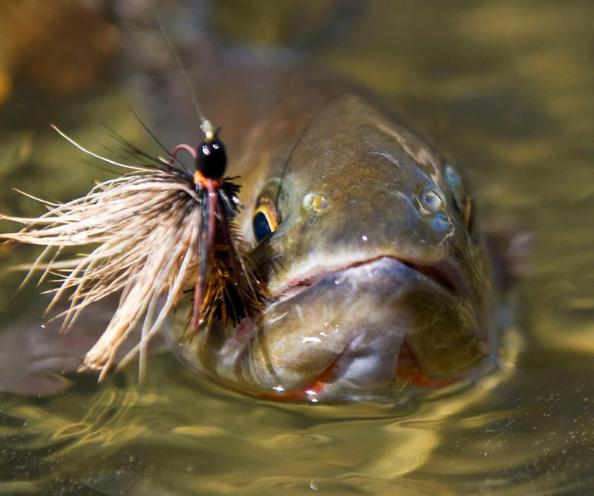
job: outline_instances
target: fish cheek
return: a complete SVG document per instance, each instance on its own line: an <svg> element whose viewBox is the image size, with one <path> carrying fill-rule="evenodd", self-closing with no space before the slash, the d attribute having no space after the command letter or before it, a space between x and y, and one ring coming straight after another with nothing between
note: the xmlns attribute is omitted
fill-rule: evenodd
<svg viewBox="0 0 594 496"><path fill-rule="evenodd" d="M320 215L302 209L291 213L285 222L285 225L281 227L272 244L275 245L278 259L282 261L281 265L289 267L292 262L301 257L309 257L311 253L316 251L316 247L325 239L323 235L323 223Z"/></svg>
<svg viewBox="0 0 594 496"><path fill-rule="evenodd" d="M325 299L328 295L327 291L320 296L320 292L308 293L297 297L295 302L280 303L268 311L266 318L270 324L261 328L250 350L250 360L249 367L253 376L258 378L257 382L266 383L270 387L280 384L286 388L297 387L317 377L332 364L348 344L349 334L339 330L339 324L334 324L332 308L325 306ZM334 328L336 332L326 331Z"/></svg>
<svg viewBox="0 0 594 496"><path fill-rule="evenodd" d="M409 293L406 297L411 310L410 319L410 330L407 334L406 341L424 375L431 378L454 377L476 365L487 356L486 344L480 340L478 331L479 327L471 303L462 298L437 295L428 288L417 288Z"/></svg>

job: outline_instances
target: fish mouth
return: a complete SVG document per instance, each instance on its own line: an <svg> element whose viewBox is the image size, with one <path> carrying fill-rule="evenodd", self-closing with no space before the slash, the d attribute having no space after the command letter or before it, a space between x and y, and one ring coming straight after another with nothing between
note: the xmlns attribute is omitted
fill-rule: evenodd
<svg viewBox="0 0 594 496"><path fill-rule="evenodd" d="M462 297L468 295L469 290L462 273L457 264L450 259L446 258L433 262L423 262L392 255L385 254L337 265L332 267L314 268L292 277L288 282L271 289L271 303L283 302L314 286L325 278L342 274L352 269L368 266L385 259L411 269L429 283L438 287L452 296Z"/></svg>
<svg viewBox="0 0 594 496"><path fill-rule="evenodd" d="M312 390L320 397L335 397L341 399L358 398L362 395L390 395L405 383L424 388L440 387L452 383L482 352L476 352L473 298L464 281L463 273L453 261L441 260L434 263L418 262L391 255L382 255L300 273L275 290L265 310L262 342L269 344L267 355L275 381L283 386L283 394L272 393L270 398L282 400L308 399Z"/></svg>

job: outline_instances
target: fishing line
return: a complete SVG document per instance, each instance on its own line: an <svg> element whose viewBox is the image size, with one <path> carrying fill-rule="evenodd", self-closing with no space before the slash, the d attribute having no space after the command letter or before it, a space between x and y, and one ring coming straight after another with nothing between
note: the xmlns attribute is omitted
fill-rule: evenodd
<svg viewBox="0 0 594 496"><path fill-rule="evenodd" d="M200 122L200 127L207 139L211 139L215 133L214 129L210 121L205 116L200 106L195 92L192 87L191 82L171 38L168 33L163 23L158 6L156 1L154 1L153 6L155 18L159 29L169 51L174 60L179 72L180 72L189 93L192 103L194 109Z"/></svg>

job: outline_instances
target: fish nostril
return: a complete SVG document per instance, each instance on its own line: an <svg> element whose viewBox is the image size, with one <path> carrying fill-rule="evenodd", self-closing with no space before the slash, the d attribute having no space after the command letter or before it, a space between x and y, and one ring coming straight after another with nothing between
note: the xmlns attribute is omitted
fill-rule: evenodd
<svg viewBox="0 0 594 496"><path fill-rule="evenodd" d="M435 191L431 190L425 190L420 194L419 201L421 208L422 213L427 214L434 214L438 212L442 207L444 203L442 199Z"/></svg>

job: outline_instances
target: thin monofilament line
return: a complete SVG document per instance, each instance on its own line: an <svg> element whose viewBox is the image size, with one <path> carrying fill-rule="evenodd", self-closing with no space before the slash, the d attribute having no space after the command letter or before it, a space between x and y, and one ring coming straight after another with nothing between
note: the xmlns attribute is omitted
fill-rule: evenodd
<svg viewBox="0 0 594 496"><path fill-rule="evenodd" d="M207 139L211 139L214 135L214 128L211 122L205 116L200 106L195 92L192 87L191 82L174 45L163 23L159 14L159 10L155 1L153 7L155 11L155 17L160 31L165 41L167 47L180 73L187 88L194 109L200 122L200 127Z"/></svg>

